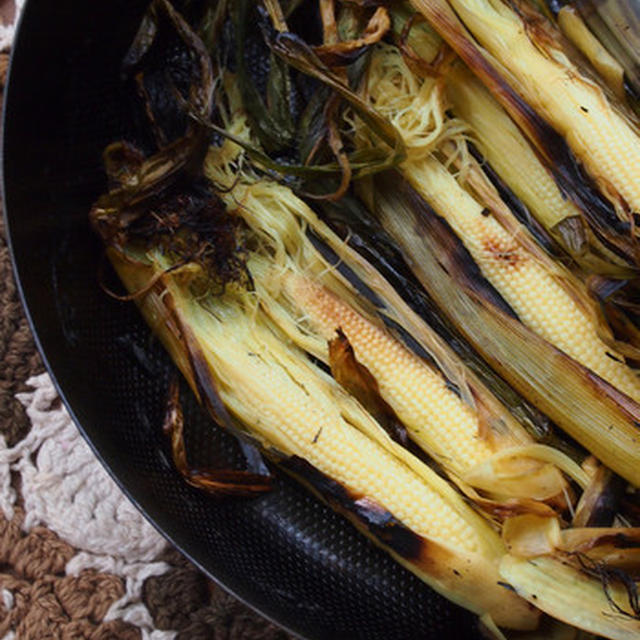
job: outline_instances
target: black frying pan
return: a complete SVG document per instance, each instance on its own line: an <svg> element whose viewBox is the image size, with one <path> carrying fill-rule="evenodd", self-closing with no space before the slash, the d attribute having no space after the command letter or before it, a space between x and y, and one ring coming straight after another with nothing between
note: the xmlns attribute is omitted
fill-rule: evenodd
<svg viewBox="0 0 640 640"><path fill-rule="evenodd" d="M105 188L100 151L112 140L137 137L130 96L120 77L120 62L147 4L146 0L31 0L27 5L14 49L4 115L3 167L7 225L17 277L37 342L66 404L94 451L123 489L163 534L214 580L265 615L303 636L314 638L407 639L478 638L475 617L444 600L360 536L350 525L287 478L279 476L274 492L254 500L217 502L187 486L174 470L160 428L167 387L173 367L141 321L133 305L113 301L97 286L102 250L88 227L87 216L91 203ZM235 442L217 430L192 401L187 401L188 445L194 462L227 464L238 460Z"/></svg>

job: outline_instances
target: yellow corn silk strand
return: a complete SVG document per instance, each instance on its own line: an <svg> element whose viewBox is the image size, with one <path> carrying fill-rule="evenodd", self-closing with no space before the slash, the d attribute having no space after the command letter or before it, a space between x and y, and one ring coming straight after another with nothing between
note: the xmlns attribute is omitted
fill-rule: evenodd
<svg viewBox="0 0 640 640"><path fill-rule="evenodd" d="M134 254L120 257L113 250L109 255L129 290L140 290L141 282L153 278L157 285L137 301L148 322L153 326L198 394L205 370L214 382L223 403L239 424L277 460L301 459L341 487L342 507L355 523L408 568L449 599L481 615L487 615L499 625L519 629L536 627L538 615L534 608L500 585L498 566L507 549L487 520L477 514L447 483L405 449L392 442L379 424L350 396L284 335L257 303L256 294L236 285L229 285L222 295L195 293L190 289L196 268L168 272L171 263L160 250L150 250L142 259ZM406 527L418 542L411 551L395 546L358 514L372 508L379 518L386 516L388 536L392 527ZM196 358L200 363L200 385L195 383L188 363ZM179 353L175 336L181 336L180 344L186 344L191 357Z"/></svg>
<svg viewBox="0 0 640 640"><path fill-rule="evenodd" d="M318 253L304 233L307 225L317 231L337 251L345 248L342 242L321 224L313 212L286 187L266 180L249 183L232 179L233 171L225 164L232 153L227 142L225 147L212 149L205 164L208 177L230 188L223 196L231 207L235 207L259 240L262 257L255 252L249 262L251 274L261 303L290 338L315 357L328 362L328 343L341 329L353 347L357 360L367 368L377 381L382 398L391 406L415 442L457 478L496 497L512 497L542 500L558 497L563 491L564 483L558 470L548 463L561 460L552 449L550 458L542 462L527 454L517 455L519 448L532 446L532 439L495 398L477 400L487 405L483 410L492 415L481 417L479 408L451 388L441 370L412 353L370 316L370 312L362 308L364 301L355 295L346 281ZM453 376L453 386L462 386L465 376L471 379L463 364L456 360L456 367L463 373ZM506 457L500 454L512 448L515 455ZM434 342L433 332L421 323ZM484 388L478 394L490 394ZM372 285L371 274L366 281Z"/></svg>
<svg viewBox="0 0 640 640"><path fill-rule="evenodd" d="M517 89L529 103L563 135L572 150L599 184L602 191L618 205L616 194L620 195L632 211L640 212L640 139L633 127L611 104L600 87L582 75L560 50L549 44L536 43L522 19L501 0L448 0L476 38L510 73L517 82ZM618 206L620 216L625 215Z"/></svg>
<svg viewBox="0 0 640 640"><path fill-rule="evenodd" d="M427 122L437 127L428 137L435 142L429 151L434 151L445 139L453 140L459 147L465 145L459 133L460 124L454 120L450 122L435 114L428 118L423 112L430 105L443 105L437 101L427 99L425 93L429 89L437 95L439 86L435 80L425 80L416 99L407 91L410 85L405 76L412 74L396 49L386 47L375 55L368 83L372 103L403 132L407 129L408 160L401 167L403 174L426 201L447 221L469 252L485 277L503 297L524 324L571 357L636 401L640 400L640 380L625 363L624 358L600 339L597 328L595 312L582 285L568 272L539 255L532 255L515 233L506 230L496 218L463 187L443 164L422 145L415 157L411 155L411 139L425 139L428 134L415 132ZM527 234L514 220L514 228L521 228L521 234ZM583 292L578 301L574 292Z"/></svg>

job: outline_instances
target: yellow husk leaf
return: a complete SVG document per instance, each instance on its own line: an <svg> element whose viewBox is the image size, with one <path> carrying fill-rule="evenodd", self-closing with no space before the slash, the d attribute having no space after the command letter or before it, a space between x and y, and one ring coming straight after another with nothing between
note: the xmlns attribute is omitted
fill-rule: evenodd
<svg viewBox="0 0 640 640"><path fill-rule="evenodd" d="M502 530L502 538L511 554L518 557L527 558L553 554L560 544L560 526L557 518L544 518L530 513L509 518L504 522Z"/></svg>
<svg viewBox="0 0 640 640"><path fill-rule="evenodd" d="M297 456L345 487L353 499L366 500L385 509L422 540L419 556L404 557L374 535L375 542L388 550L400 562L449 599L481 615L488 613L502 626L531 629L538 617L531 607L498 585L497 563L504 550L499 538L483 518L474 512L450 486L416 458L392 442L381 445L388 437L355 400L343 392L336 382L311 363L302 351L290 344L261 309L252 293L232 286L224 295L197 299L190 290L191 273L165 273L170 265L160 252L126 255L112 249L109 256L126 286L133 291L156 274L165 272L150 292L136 300L142 313L163 341L198 395L203 380L194 373L193 360L199 358L206 368L228 410L262 447L279 458ZM365 532L368 526L350 511L348 515Z"/></svg>
<svg viewBox="0 0 640 640"><path fill-rule="evenodd" d="M625 100L624 77L624 69L614 57L610 54L586 25L575 7L566 5L561 8L557 16L558 23L563 32L570 40L587 58L609 87L620 100Z"/></svg>
<svg viewBox="0 0 640 640"><path fill-rule="evenodd" d="M600 582L581 573L574 565L555 558L544 556L533 559L518 558L508 554L501 562L500 572L504 579L512 585L520 595L550 615L571 625L613 640L636 640L640 632L640 621L621 615L613 610L606 597ZM628 610L627 592L618 585L612 585L610 589L613 600L624 610Z"/></svg>

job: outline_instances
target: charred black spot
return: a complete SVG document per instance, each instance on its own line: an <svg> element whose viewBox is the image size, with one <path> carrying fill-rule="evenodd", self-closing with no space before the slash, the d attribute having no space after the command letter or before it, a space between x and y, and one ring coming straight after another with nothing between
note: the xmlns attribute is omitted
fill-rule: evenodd
<svg viewBox="0 0 640 640"><path fill-rule="evenodd" d="M445 385L448 390L453 392L454 393L459 397L461 397L460 389L459 389L458 385L453 382L447 378L445 378Z"/></svg>
<svg viewBox="0 0 640 640"><path fill-rule="evenodd" d="M629 549L640 548L640 541L622 533L617 534L613 535L607 540L612 543L615 548L622 549Z"/></svg>
<svg viewBox="0 0 640 640"><path fill-rule="evenodd" d="M583 112L587 113L589 112L588 108L585 107L581 105L580 108Z"/></svg>
<svg viewBox="0 0 640 640"><path fill-rule="evenodd" d="M491 214L491 210L488 208L486 207L482 209L481 214L485 217L489 217Z"/></svg>
<svg viewBox="0 0 640 640"><path fill-rule="evenodd" d="M599 191L592 180L585 172L582 166L573 155L562 139L562 148L552 155L554 162L552 174L561 192L579 207L599 240L615 253L628 259L633 258L635 249L630 234L630 224L620 219L613 206Z"/></svg>
<svg viewBox="0 0 640 640"><path fill-rule="evenodd" d="M514 587L508 583L500 581L498 581L497 584L502 587L506 589L515 593L516 593L516 591Z"/></svg>
<svg viewBox="0 0 640 640"><path fill-rule="evenodd" d="M594 229L604 233L608 227L624 237L629 235L629 224L620 220L612 204L604 198L571 151L563 137L559 134L528 105L526 105L527 118L534 126L532 127L541 146L545 150L553 164L551 168L554 178L563 194L568 197L581 209L592 225ZM519 103L526 104L518 96Z"/></svg>
<svg viewBox="0 0 640 640"><path fill-rule="evenodd" d="M306 482L323 497L329 502L344 507L353 503L353 501L348 490L341 484L319 470L304 459L297 456L291 456L280 461L280 465Z"/></svg>
<svg viewBox="0 0 640 640"><path fill-rule="evenodd" d="M316 357L311 354L307 354L307 358L313 363L313 365L317 367L326 373L330 375L331 373L330 367L323 361Z"/></svg>
<svg viewBox="0 0 640 640"><path fill-rule="evenodd" d="M177 262L194 262L203 269L208 288L213 293L221 293L229 282L241 282L248 284L250 280L245 265L247 255L242 239L240 220L228 212L222 200L208 189L204 182L191 183L188 189L179 184L169 193L163 193L146 204L146 213L134 221L125 232L130 239L144 242L148 247L160 247Z"/></svg>
<svg viewBox="0 0 640 640"><path fill-rule="evenodd" d="M631 98L630 102L633 104L635 102L640 102L640 92L637 87L629 78L627 73L625 72L623 77L624 85L624 89L627 94Z"/></svg>
<svg viewBox="0 0 640 640"><path fill-rule="evenodd" d="M626 482L618 476L612 474L600 493L592 507L588 518L584 526L589 527L607 527L612 526L615 516L619 512L621 499L626 487Z"/></svg>
<svg viewBox="0 0 640 640"><path fill-rule="evenodd" d="M426 541L397 520L391 513L367 499L362 499L355 502L353 511L365 523L372 534L391 549L406 559L416 559L420 557L426 545Z"/></svg>
<svg viewBox="0 0 640 640"><path fill-rule="evenodd" d="M342 275L354 286L359 293L377 307L384 306L379 297L355 274L351 268L346 265L328 245L309 230L307 236L314 246L331 265L337 268Z"/></svg>
<svg viewBox="0 0 640 640"><path fill-rule="evenodd" d="M437 361L432 357L430 353L423 348L415 339L401 325L390 319L385 317L384 320L386 325L402 338L402 340L409 349L436 369L440 370ZM460 393L455 387L456 393Z"/></svg>
<svg viewBox="0 0 640 640"><path fill-rule="evenodd" d="M483 244L484 250L496 260L513 267L517 266L521 260L518 251L514 249L505 248L503 243L494 239L487 239Z"/></svg>
<svg viewBox="0 0 640 640"><path fill-rule="evenodd" d="M552 13L557 16L560 11L565 5L564 0L546 0L546 3Z"/></svg>
<svg viewBox="0 0 640 640"><path fill-rule="evenodd" d="M454 569L453 570L454 575L459 576L461 576L461 574L458 570Z"/></svg>
<svg viewBox="0 0 640 640"><path fill-rule="evenodd" d="M293 456L281 461L282 466L305 481L324 498L330 503L355 516L365 525L371 534L391 549L408 560L420 558L427 543L423 538L413 532L399 521L388 511L367 498L359 498L353 495L348 489L319 470L305 460L297 456Z"/></svg>
<svg viewBox="0 0 640 640"><path fill-rule="evenodd" d="M212 417L232 433L236 432L233 422L219 394L212 376L207 360L195 340L189 329L183 326L176 315L176 323L180 326L186 346L199 400L206 408Z"/></svg>
<svg viewBox="0 0 640 640"><path fill-rule="evenodd" d="M624 360L623 360L619 357L613 354L608 351L605 352L605 353L607 357L617 362L624 363Z"/></svg>

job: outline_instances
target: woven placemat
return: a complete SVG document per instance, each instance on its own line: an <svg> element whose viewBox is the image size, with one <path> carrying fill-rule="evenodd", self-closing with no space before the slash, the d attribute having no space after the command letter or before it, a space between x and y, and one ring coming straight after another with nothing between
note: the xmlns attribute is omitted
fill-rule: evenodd
<svg viewBox="0 0 640 640"><path fill-rule="evenodd" d="M88 639L93 640L121 639L182 640L285 640L290 637L234 599L211 582L132 513L133 509L97 465L58 401L36 349L16 291L4 229L3 219L0 213L0 640ZM141 536L127 558L110 549L110 530L96 531L105 516L102 502L117 513L110 515L126 528L127 538ZM82 545L59 523L79 513L90 520L93 531L93 546ZM69 481L76 483L69 498L73 511L52 515L47 500L68 490ZM10 40L15 10L12 0L0 0L0 32ZM66 468L57 488L53 481L57 455L76 462L78 468ZM9 57L7 51L0 53L0 84L3 88ZM80 480L88 474L104 493L89 492Z"/></svg>

